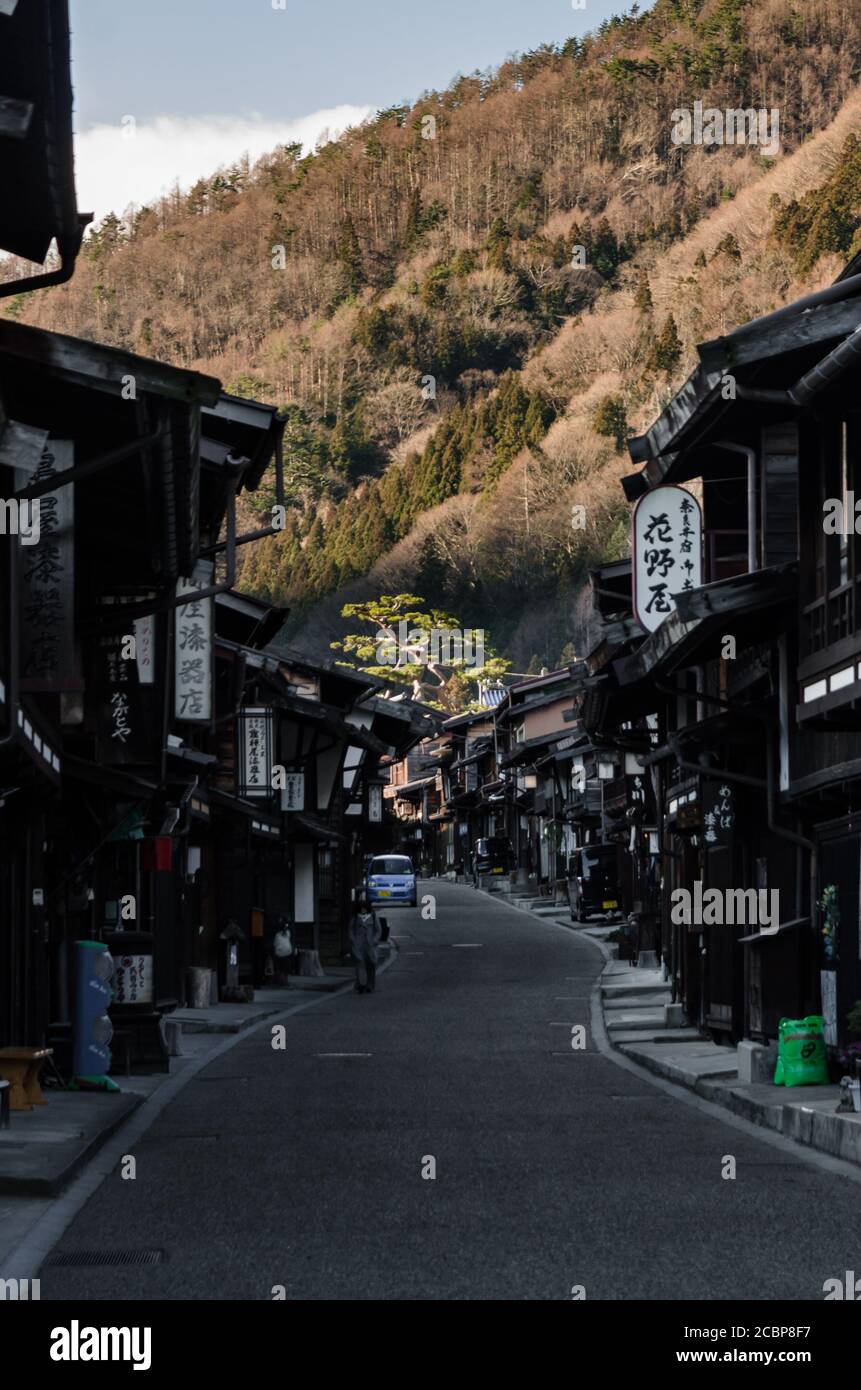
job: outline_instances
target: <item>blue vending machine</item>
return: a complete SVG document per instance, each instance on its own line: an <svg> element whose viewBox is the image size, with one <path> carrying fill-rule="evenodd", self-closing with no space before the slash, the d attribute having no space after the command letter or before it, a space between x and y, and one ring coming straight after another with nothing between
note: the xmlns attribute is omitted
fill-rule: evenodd
<svg viewBox="0 0 861 1390"><path fill-rule="evenodd" d="M85 940L75 942L75 986L73 1032L73 1070L72 1089L99 1089L116 1092L120 1088L108 1076L112 1055L109 1045L114 1031L107 1011L114 995L113 982L115 970L112 956L103 943Z"/></svg>

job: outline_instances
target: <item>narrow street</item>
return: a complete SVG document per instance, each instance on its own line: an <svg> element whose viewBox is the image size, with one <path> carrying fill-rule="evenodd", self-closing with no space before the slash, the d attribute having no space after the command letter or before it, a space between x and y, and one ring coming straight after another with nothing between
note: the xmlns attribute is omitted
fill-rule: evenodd
<svg viewBox="0 0 861 1390"><path fill-rule="evenodd" d="M164 1260L150 1267L42 1268L42 1299L269 1299L280 1284L289 1300L570 1299L572 1286L583 1285L587 1299L821 1299L823 1280L854 1267L857 1185L700 1111L618 1066L596 1049L590 1028L590 998L603 958L587 940L470 890L438 881L420 886L437 897L437 921L422 921L418 910L394 909L388 916L401 950L372 996L338 995L286 1019L287 1050L273 1051L269 1027L260 1029L195 1077L136 1147L136 1180L110 1176L67 1231L57 1250L159 1249ZM587 1026L587 1050L571 1050L571 1027ZM720 1177L725 1154L738 1161L735 1181ZM436 1160L436 1179L421 1177L428 1155Z"/></svg>

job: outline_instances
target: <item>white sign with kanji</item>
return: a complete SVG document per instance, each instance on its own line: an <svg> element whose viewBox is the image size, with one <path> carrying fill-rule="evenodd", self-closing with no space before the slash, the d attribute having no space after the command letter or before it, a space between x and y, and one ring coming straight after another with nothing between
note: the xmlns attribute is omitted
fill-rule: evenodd
<svg viewBox="0 0 861 1390"><path fill-rule="evenodd" d="M129 954L114 957L115 974L114 979L114 1002L118 1004L153 1004L153 958L151 954Z"/></svg>
<svg viewBox="0 0 861 1390"><path fill-rule="evenodd" d="M271 718L271 710L265 707L244 710L241 721L243 751L243 778L239 791L241 798L268 798L272 793Z"/></svg>
<svg viewBox="0 0 861 1390"><path fill-rule="evenodd" d="M698 587L702 584L702 514L696 498L683 488L668 485L656 488L641 498L634 510L632 551L633 599L635 616L647 631L654 631L676 607L674 595Z"/></svg>

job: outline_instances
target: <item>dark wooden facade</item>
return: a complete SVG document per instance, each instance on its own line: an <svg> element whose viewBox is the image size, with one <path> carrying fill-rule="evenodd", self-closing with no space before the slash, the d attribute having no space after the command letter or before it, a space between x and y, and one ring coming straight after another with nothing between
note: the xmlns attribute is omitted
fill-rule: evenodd
<svg viewBox="0 0 861 1390"><path fill-rule="evenodd" d="M235 592L238 547L269 531L236 536L236 496L256 489L272 463L280 496L282 424L274 408L225 394L216 379L1 318L0 323L0 954L0 1046L56 1044L61 1065L72 1012L74 944L80 940L142 940L153 961L146 1001L156 1016L188 999L190 968L204 968L225 985L226 931L238 931L239 980L253 987L266 979L266 960L278 916L294 921L299 946L336 959L344 952L346 922L366 843L368 786L385 780L380 763L401 755L432 727L421 709L376 698L379 682L333 665L314 664L276 644L287 614ZM72 274L85 219L74 208L67 6L64 0L44 0L0 16L0 94L13 99L0 105L0 249L29 260L43 260L53 239L60 255L38 274L7 261L0 295L58 283ZM279 768L291 773L290 793L273 780Z"/></svg>

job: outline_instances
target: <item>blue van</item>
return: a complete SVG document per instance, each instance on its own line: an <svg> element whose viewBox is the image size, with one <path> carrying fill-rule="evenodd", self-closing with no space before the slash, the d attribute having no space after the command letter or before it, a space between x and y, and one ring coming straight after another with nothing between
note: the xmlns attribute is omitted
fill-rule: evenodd
<svg viewBox="0 0 861 1390"><path fill-rule="evenodd" d="M411 860L407 856L395 855L374 856L367 868L366 886L369 901L372 905L401 902L413 907L417 906L417 881Z"/></svg>

